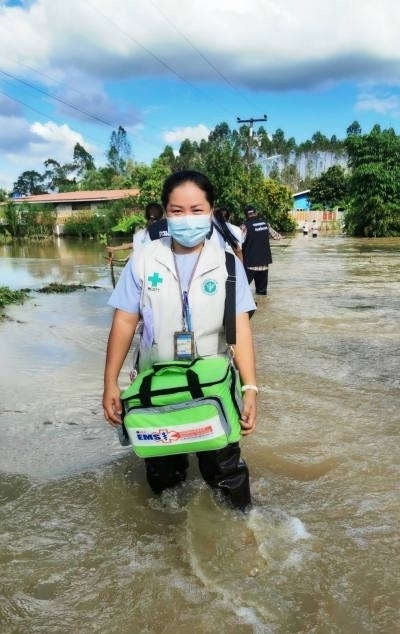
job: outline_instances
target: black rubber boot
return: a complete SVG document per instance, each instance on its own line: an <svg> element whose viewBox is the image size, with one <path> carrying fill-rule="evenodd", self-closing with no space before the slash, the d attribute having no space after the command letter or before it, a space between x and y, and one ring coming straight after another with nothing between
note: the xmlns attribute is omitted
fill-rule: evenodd
<svg viewBox="0 0 400 634"><path fill-rule="evenodd" d="M256 286L255 291L256 295L267 295L267 291L268 281L269 270L267 269L264 271L257 272L257 276L255 276L255 282Z"/></svg>
<svg viewBox="0 0 400 634"><path fill-rule="evenodd" d="M227 502L233 507L242 511L246 511L250 509L251 505L251 499L249 477L249 472L246 463L240 456L240 448L238 443L233 443L220 450L207 452L199 452L197 455L199 463L199 468L202 476L208 485L216 492L220 493Z"/></svg>
<svg viewBox="0 0 400 634"><path fill-rule="evenodd" d="M186 480L186 473L189 465L188 456L183 454L154 458L146 458L145 461L147 481L154 493L159 494L164 490L173 487Z"/></svg>

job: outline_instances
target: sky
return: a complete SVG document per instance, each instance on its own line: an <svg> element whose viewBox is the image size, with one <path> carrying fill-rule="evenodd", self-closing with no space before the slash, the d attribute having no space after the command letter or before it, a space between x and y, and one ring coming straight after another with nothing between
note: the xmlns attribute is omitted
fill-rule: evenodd
<svg viewBox="0 0 400 634"><path fill-rule="evenodd" d="M62 164L72 162L74 145L79 142L94 158L96 167L104 166L112 132L121 126L126 130L134 161L149 164L170 144L176 151L185 138L198 142L223 121L233 130L241 125L236 119L263 119L253 126L263 125L270 135L282 128L286 138L294 137L297 144L311 138L316 131L343 139L350 124L357 120L365 134L376 124L400 132L400 3L396 0L232 0L77 0L0 0L0 189L12 192L13 184L24 171L45 172L44 161L51 158Z"/></svg>

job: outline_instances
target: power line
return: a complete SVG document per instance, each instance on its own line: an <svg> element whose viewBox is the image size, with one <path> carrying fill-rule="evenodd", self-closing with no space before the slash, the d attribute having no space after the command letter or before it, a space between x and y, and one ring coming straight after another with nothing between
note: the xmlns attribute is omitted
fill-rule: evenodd
<svg viewBox="0 0 400 634"><path fill-rule="evenodd" d="M126 37L133 42L159 63L162 66L196 92L201 94L209 100L209 96L203 91L188 80L160 57L154 53L137 39L131 35L128 31L124 30L118 23L102 11L90 0L84 0L90 7L96 11L107 21L115 27ZM209 65L213 67L216 72L231 86L234 87L227 78L223 76L215 66L213 66L197 48L189 42L192 47ZM220 107L220 102L214 100L219 105ZM187 39L182 33L181 35L188 41ZM224 108L223 108L224 112L228 111Z"/></svg>
<svg viewBox="0 0 400 634"><path fill-rule="evenodd" d="M45 118L49 118L44 113L31 106L20 100L8 94L1 90L0 89L0 94L4 95L4 96L13 101L20 104L36 113Z"/></svg>
<svg viewBox="0 0 400 634"><path fill-rule="evenodd" d="M17 77L3 70L0 70L0 73L13 80L17 81L42 94L61 103L66 106L71 108L90 118L110 127L115 127L112 123L106 120L96 116L69 102L27 81Z"/></svg>
<svg viewBox="0 0 400 634"><path fill-rule="evenodd" d="M0 94L13 101L36 113L43 119L48 120L48 115L34 107L19 99L1 90L0 89ZM98 146L99 140L90 135L85 133L85 138L91 141L96 146ZM55 120L61 122L62 120L56 117L51 117ZM83 136L80 132L78 133ZM87 141L82 141L85 142Z"/></svg>
<svg viewBox="0 0 400 634"><path fill-rule="evenodd" d="M235 85L216 67L214 63L209 60L202 52L199 48L194 45L190 40L173 22L158 6L156 3L151 0L149 0L151 5L156 9L169 24L186 42L190 46L216 73L221 79L248 101L247 97L239 91Z"/></svg>
<svg viewBox="0 0 400 634"><path fill-rule="evenodd" d="M91 2L89 0L85 0L88 5L92 7L96 11L105 19L112 24L123 34L141 48L149 55L177 77L182 81L190 85L192 85L187 80L159 57L155 54L149 49L141 43L128 32L121 28L119 24L114 21Z"/></svg>
<svg viewBox="0 0 400 634"><path fill-rule="evenodd" d="M23 67L53 82L56 80L52 77L42 72L36 68L23 63L19 61L18 65ZM2 93L7 97L21 104L27 108L35 112L44 117L48 116L26 103L17 99L6 93ZM24 83L34 90L44 93L51 99L55 99L64 103L61 99L51 93L47 93L36 85L25 81ZM70 102L65 102L72 108L81 112L87 116L101 122L103 120L87 112ZM149 141L145 138L141 141L146 145L154 149L160 149L157 145ZM70 86L66 85L79 96L83 96L83 93ZM147 121L146 125L154 130L158 133L159 129ZM106 120L104 120L105 125L117 128L117 124L114 126ZM22 80L8 73L8 76L12 78L16 81L22 81ZM85 133L85 136L95 141L95 139ZM57 120L57 116L51 116ZM0 71L6 74L5 71Z"/></svg>

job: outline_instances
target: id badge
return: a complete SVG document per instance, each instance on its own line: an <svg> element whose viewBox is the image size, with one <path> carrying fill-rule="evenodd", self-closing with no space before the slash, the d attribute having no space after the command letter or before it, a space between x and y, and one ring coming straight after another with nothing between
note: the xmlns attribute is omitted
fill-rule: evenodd
<svg viewBox="0 0 400 634"><path fill-rule="evenodd" d="M194 336L193 332L189 331L179 331L174 333L174 360L194 360Z"/></svg>

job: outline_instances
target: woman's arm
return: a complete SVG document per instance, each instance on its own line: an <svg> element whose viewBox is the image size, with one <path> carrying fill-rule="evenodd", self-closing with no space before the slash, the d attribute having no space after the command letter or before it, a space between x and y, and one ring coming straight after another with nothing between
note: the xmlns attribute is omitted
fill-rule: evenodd
<svg viewBox="0 0 400 634"><path fill-rule="evenodd" d="M121 369L129 350L139 319L138 314L128 313L119 309L115 309L114 316L108 340L104 377L103 405L105 418L111 425L115 426L121 424L121 418L122 406L120 398L120 389L118 385L118 380Z"/></svg>
<svg viewBox="0 0 400 634"><path fill-rule="evenodd" d="M234 356L234 360L239 371L240 377L243 384L256 387L256 374L255 357L252 332L249 317L247 313L241 313L236 316L236 343ZM241 418L242 434L246 435L254 432L256 421L256 404L257 390L249 388L243 392L243 408Z"/></svg>

